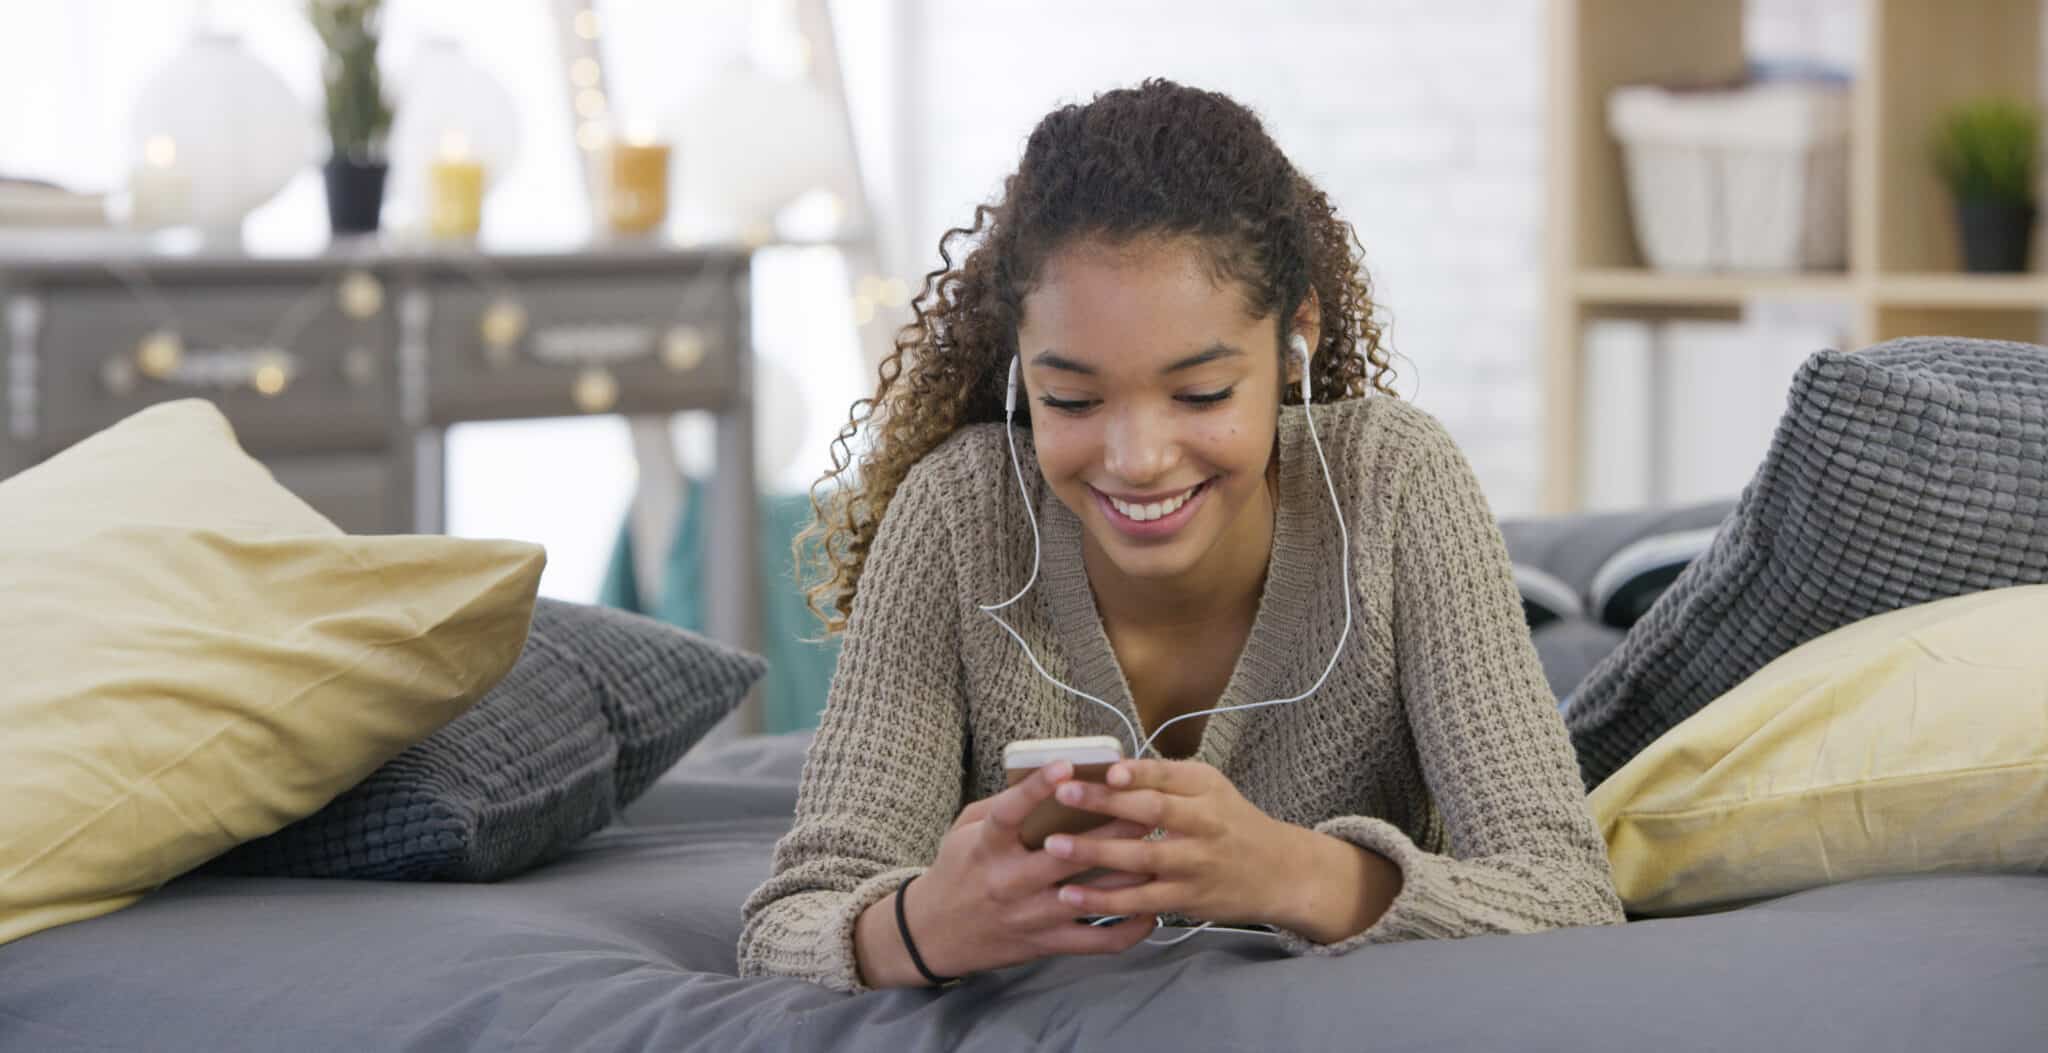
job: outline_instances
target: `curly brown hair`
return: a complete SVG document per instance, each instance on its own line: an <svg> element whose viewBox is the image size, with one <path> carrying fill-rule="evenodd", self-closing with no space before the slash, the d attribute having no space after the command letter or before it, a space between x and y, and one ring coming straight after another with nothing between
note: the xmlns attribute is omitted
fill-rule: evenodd
<svg viewBox="0 0 2048 1053"><path fill-rule="evenodd" d="M930 272L880 369L875 395L856 401L831 448L833 466L811 487L814 521L795 541L796 566L816 572L806 600L831 634L844 630L875 533L896 490L916 462L966 424L1003 421L1003 393L1025 301L1048 257L1078 239L1121 245L1145 237L1193 237L1218 275L1242 287L1250 317L1276 317L1276 355L1292 318L1312 289L1319 309L1321 337L1310 359L1319 402L1356 397L1371 389L1392 397L1392 375L1356 231L1337 215L1328 197L1290 163L1251 110L1223 95L1153 78L1052 112L1038 123L998 202L976 207L971 226L947 230L938 243L943 266ZM855 464L852 443L865 429L870 442ZM1020 407L1019 424L1029 427L1028 407ZM1283 383L1283 400L1300 396Z"/></svg>

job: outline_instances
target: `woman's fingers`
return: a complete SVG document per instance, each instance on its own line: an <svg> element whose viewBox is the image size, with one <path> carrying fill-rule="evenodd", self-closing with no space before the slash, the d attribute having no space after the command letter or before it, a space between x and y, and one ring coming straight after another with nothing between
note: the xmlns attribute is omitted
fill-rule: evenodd
<svg viewBox="0 0 2048 1053"><path fill-rule="evenodd" d="M1059 881L1065 880L1094 868L1092 864L1078 864L1054 855L1041 849L1028 855L1022 863L1014 884L1010 886L1021 894L1039 891ZM1054 835L1069 836L1094 842L1135 840L1149 834L1149 829L1126 821L1115 821L1098 827L1079 835Z"/></svg>
<svg viewBox="0 0 2048 1053"><path fill-rule="evenodd" d="M973 802L960 811L952 825L956 828L964 826L983 819L993 802L993 798L984 798Z"/></svg>
<svg viewBox="0 0 2048 1053"><path fill-rule="evenodd" d="M1130 916L1117 923L1097 926L1068 921L1058 925L1043 937L1046 951L1050 953L1095 955L1119 953L1141 942L1156 929L1156 918L1150 914ZM1069 910L1063 917L1071 918L1074 914Z"/></svg>
<svg viewBox="0 0 2048 1053"><path fill-rule="evenodd" d="M989 805L985 813L984 838L989 844L1012 843L1021 845L1020 826L1038 804L1052 797L1059 784L1073 776L1072 764L1066 761L1056 761L1036 769L1019 783L988 799Z"/></svg>
<svg viewBox="0 0 2048 1053"><path fill-rule="evenodd" d="M1087 839L1125 839L1142 838L1149 834L1152 829L1141 824L1127 820L1115 820L1074 836Z"/></svg>
<svg viewBox="0 0 2048 1053"><path fill-rule="evenodd" d="M1067 863L1084 868L1098 867L1134 873L1156 874L1172 868L1175 860L1187 851L1186 845L1133 839L1094 839L1055 834L1047 838L1044 848L1045 853Z"/></svg>
<svg viewBox="0 0 2048 1053"><path fill-rule="evenodd" d="M1070 807L1187 833L1201 833L1209 828L1208 817L1193 799L1149 788L1118 790L1094 782L1072 781L1057 787L1056 800Z"/></svg>
<svg viewBox="0 0 2048 1053"><path fill-rule="evenodd" d="M1057 893L1060 902L1068 911L1084 915L1129 915L1185 909L1186 890L1168 881L1154 880L1129 888L1109 890L1077 885L1062 886Z"/></svg>

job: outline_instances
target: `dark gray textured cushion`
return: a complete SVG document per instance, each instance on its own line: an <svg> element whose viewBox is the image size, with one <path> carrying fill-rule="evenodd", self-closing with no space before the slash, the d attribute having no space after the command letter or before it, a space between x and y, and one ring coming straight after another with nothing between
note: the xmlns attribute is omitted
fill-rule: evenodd
<svg viewBox="0 0 2048 1053"><path fill-rule="evenodd" d="M1801 367L1767 457L1708 552L1688 568L1576 693L1565 715L1587 785L1596 785L1661 734L1778 656L1831 630L1876 614L1964 593L2048 581L2048 348L2008 342L1918 338L1894 341L1860 353L1820 352Z"/></svg>
<svg viewBox="0 0 2048 1053"><path fill-rule="evenodd" d="M622 809L643 792L735 707L767 669L763 659L651 618L610 608L583 606L543 600L536 606L534 625L580 665L589 681L596 686L598 701L617 747L615 805Z"/></svg>
<svg viewBox="0 0 2048 1053"><path fill-rule="evenodd" d="M506 678L465 714L410 748L312 816L225 854L210 867L214 872L274 876L483 881L507 877L559 856L586 835L604 826L737 704L765 668L760 659L640 616L543 599L537 605L526 648Z"/></svg>

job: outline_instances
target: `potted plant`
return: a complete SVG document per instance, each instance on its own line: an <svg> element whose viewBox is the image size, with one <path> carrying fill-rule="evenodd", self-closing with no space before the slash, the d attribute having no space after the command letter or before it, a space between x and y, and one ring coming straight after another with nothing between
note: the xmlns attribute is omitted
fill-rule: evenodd
<svg viewBox="0 0 2048 1053"><path fill-rule="evenodd" d="M1934 143L1936 165L1955 202L1966 270L1973 272L2027 271L2036 210L2035 201L2040 113L2033 105L2007 99L1985 98L1956 106L1947 112L1938 125Z"/></svg>
<svg viewBox="0 0 2048 1053"><path fill-rule="evenodd" d="M377 57L383 0L307 0L308 15L325 49L323 68L326 120L333 149L323 167L331 227L336 235L377 231L388 170L385 149L393 114L384 92Z"/></svg>

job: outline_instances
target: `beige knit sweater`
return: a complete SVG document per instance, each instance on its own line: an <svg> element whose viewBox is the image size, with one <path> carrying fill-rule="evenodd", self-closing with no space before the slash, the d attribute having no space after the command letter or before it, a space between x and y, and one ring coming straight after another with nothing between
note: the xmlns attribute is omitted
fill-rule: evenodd
<svg viewBox="0 0 2048 1053"><path fill-rule="evenodd" d="M1211 714L1194 758L1214 765L1265 814L1352 842L1398 864L1405 884L1387 914L1364 932L1327 946L1282 929L1279 942L1294 954L1338 954L1372 943L1620 922L1623 918L1602 841L1591 821L1567 734L1525 628L1505 546L1472 471L1446 431L1429 414L1394 398L1372 397L1315 407L1316 420L1351 537L1354 625L1342 656L1319 692L1298 703ZM772 876L744 903L739 958L742 975L779 974L862 992L852 939L857 916L931 861L958 810L1005 787L1000 752L1012 739L1081 735L1130 736L1112 713L1045 682L1004 632L975 607L1009 598L1029 575L1033 541L1000 424L965 427L913 467L888 508L867 560L819 730L806 758L793 829L776 845ZM1287 697L1308 689L1327 661L1343 624L1337 529L1301 407L1284 407L1280 423L1280 490L1269 570L1254 625L1218 705ZM1097 613L1081 554L1081 523L1042 483L1025 429L1017 430L1019 453L1043 534L1043 571L1031 594L1003 612L1054 676L1115 705L1146 734Z"/></svg>

